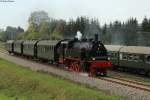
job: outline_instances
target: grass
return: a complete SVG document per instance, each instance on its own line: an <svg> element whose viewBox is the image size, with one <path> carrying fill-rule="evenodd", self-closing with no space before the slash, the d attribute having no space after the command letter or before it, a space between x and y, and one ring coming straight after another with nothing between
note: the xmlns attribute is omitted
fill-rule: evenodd
<svg viewBox="0 0 150 100"><path fill-rule="evenodd" d="M50 75L38 72L31 71L31 70L27 68L23 68L23 67L7 61L2 59L0 59L0 100L118 100L122 98L114 96L113 96L107 93L106 93L89 88L83 85L79 85L69 81L61 79L57 77L51 76Z"/></svg>
<svg viewBox="0 0 150 100"><path fill-rule="evenodd" d="M0 50L4 50L5 49L4 42L1 42L0 40Z"/></svg>

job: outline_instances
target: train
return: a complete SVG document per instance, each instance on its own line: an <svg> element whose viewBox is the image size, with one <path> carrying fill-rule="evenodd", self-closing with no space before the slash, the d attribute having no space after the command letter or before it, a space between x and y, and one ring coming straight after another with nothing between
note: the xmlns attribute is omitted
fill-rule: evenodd
<svg viewBox="0 0 150 100"><path fill-rule="evenodd" d="M108 51L109 60L112 61L113 67L111 68L116 69L120 69L124 71L132 72L138 74L150 75L150 47L138 46L132 46L116 45L105 45L105 46Z"/></svg>
<svg viewBox="0 0 150 100"><path fill-rule="evenodd" d="M70 71L88 73L89 76L106 76L107 74L107 70L112 67L112 62L108 60L108 55L107 50L102 42L98 40L98 35L95 35L93 39L88 39L82 38L81 40L77 38L71 39L56 40L11 40L7 41L5 45L6 49L10 54L19 55L32 58L37 59L48 62L54 64L61 65L66 69Z"/></svg>

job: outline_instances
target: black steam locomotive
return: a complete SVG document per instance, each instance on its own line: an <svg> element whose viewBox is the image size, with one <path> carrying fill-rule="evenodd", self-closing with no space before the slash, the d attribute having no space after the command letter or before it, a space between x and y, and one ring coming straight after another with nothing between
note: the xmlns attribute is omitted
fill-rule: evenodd
<svg viewBox="0 0 150 100"><path fill-rule="evenodd" d="M90 75L88 76L99 75L106 75L107 73L107 69L112 66L112 64L108 59L107 51L103 44L98 40L98 35L95 35L95 39L84 39L78 40L77 38L73 39L66 39L58 41L46 40L25 40L7 41L6 46L7 51L10 53L16 54L18 55L34 57L34 58L41 59L46 61L64 65L68 70L78 72L86 72Z"/></svg>

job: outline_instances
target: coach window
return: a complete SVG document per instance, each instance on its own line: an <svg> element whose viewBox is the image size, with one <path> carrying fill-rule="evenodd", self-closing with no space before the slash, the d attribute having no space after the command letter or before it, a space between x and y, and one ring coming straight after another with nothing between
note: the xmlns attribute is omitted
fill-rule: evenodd
<svg viewBox="0 0 150 100"><path fill-rule="evenodd" d="M133 58L134 61L138 61L139 60L139 56L138 55L134 55Z"/></svg>
<svg viewBox="0 0 150 100"><path fill-rule="evenodd" d="M123 54L123 60L127 60L127 54Z"/></svg>
<svg viewBox="0 0 150 100"><path fill-rule="evenodd" d="M131 54L128 55L128 60L132 61L133 59L133 55Z"/></svg>
<svg viewBox="0 0 150 100"><path fill-rule="evenodd" d="M141 54L139 59L141 60L139 61L145 61L145 56Z"/></svg>
<svg viewBox="0 0 150 100"><path fill-rule="evenodd" d="M44 53L46 51L44 46L43 51Z"/></svg>
<svg viewBox="0 0 150 100"><path fill-rule="evenodd" d="M150 56L149 54L146 58L146 60L149 64L150 62Z"/></svg>
<svg viewBox="0 0 150 100"><path fill-rule="evenodd" d="M121 52L119 55L119 59L122 60L123 58L123 56Z"/></svg>

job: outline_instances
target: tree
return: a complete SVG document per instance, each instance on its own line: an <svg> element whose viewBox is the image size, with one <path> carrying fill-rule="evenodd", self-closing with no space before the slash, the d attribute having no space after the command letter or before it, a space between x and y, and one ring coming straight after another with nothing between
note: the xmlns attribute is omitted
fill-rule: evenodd
<svg viewBox="0 0 150 100"><path fill-rule="evenodd" d="M150 32L150 23L148 19L147 20L146 15L142 22L142 31L146 32Z"/></svg>
<svg viewBox="0 0 150 100"><path fill-rule="evenodd" d="M70 38L75 36L76 34L76 22L72 19L70 19L66 24L64 27L64 31L63 36L65 38Z"/></svg>
<svg viewBox="0 0 150 100"><path fill-rule="evenodd" d="M8 26L5 31L6 39L7 40L12 40L16 39L17 35L24 32L24 29L20 27L16 28L17 27Z"/></svg>
<svg viewBox="0 0 150 100"><path fill-rule="evenodd" d="M138 22L136 18L131 18L128 20L127 21L125 24L124 29L124 44L127 45L136 45L136 41L138 29Z"/></svg>
<svg viewBox="0 0 150 100"><path fill-rule="evenodd" d="M107 24L105 24L102 30L102 34L105 35L107 31Z"/></svg>
<svg viewBox="0 0 150 100"><path fill-rule="evenodd" d="M41 23L49 23L50 21L50 19L48 15L45 11L38 11L31 13L31 14L28 21L29 25L28 30L29 33L35 32L39 32L40 27Z"/></svg>
<svg viewBox="0 0 150 100"><path fill-rule="evenodd" d="M39 37L38 35L38 37L43 39L46 38L44 39L48 38L46 39L50 38L50 24L47 22L42 22L40 25L39 30L39 34L42 36Z"/></svg>
<svg viewBox="0 0 150 100"><path fill-rule="evenodd" d="M126 27L127 33L136 33L138 29L138 22L136 18L130 18L126 23Z"/></svg>
<svg viewBox="0 0 150 100"><path fill-rule="evenodd" d="M5 30L0 30L0 40L2 41L13 40L17 38L17 35L19 35L24 32L24 29L20 27L15 28L17 27L7 26L6 30L4 31Z"/></svg>
<svg viewBox="0 0 150 100"><path fill-rule="evenodd" d="M6 36L4 31L0 31L0 41L6 41Z"/></svg>
<svg viewBox="0 0 150 100"><path fill-rule="evenodd" d="M100 25L98 19L93 19L95 18L91 19L90 19L86 17L84 19L84 24L85 22L84 26L85 24L84 32L83 32L86 37L93 38L94 34L99 34L100 36L101 30Z"/></svg>
<svg viewBox="0 0 150 100"><path fill-rule="evenodd" d="M60 33L58 31L54 31L51 36L51 39L54 40L58 40L62 37L60 37Z"/></svg>

